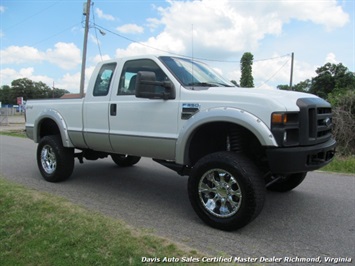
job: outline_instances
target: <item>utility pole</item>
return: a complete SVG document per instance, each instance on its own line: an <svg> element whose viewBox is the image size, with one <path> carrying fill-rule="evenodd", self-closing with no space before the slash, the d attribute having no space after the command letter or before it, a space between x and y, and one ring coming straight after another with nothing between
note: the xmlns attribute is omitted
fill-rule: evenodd
<svg viewBox="0 0 355 266"><path fill-rule="evenodd" d="M83 14L84 15L86 16L85 24L84 39L83 45L82 62L81 71L80 90L80 96L81 98L84 97L84 93L85 73L86 64L87 44L88 38L89 24L90 14L91 0L87 0L86 7L84 7Z"/></svg>
<svg viewBox="0 0 355 266"><path fill-rule="evenodd" d="M290 86L289 84L290 90L293 90L292 85L293 87L293 73L294 57L294 52L292 52L291 57L291 65L290 80Z"/></svg>

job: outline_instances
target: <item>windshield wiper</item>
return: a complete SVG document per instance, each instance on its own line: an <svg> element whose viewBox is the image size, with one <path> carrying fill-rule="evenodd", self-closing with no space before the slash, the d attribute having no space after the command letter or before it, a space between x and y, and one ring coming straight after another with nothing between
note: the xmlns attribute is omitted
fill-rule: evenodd
<svg viewBox="0 0 355 266"><path fill-rule="evenodd" d="M214 82L195 82L187 84L188 86L192 86L209 87L234 87L232 86L224 83Z"/></svg>
<svg viewBox="0 0 355 266"><path fill-rule="evenodd" d="M193 82L186 85L189 86L193 86L208 87L218 87L218 84L211 83L205 82Z"/></svg>

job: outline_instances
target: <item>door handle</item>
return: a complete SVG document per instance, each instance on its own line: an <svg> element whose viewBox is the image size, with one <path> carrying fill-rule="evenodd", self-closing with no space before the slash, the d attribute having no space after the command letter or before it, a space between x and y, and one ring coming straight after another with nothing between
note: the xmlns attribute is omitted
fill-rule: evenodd
<svg viewBox="0 0 355 266"><path fill-rule="evenodd" d="M117 104L111 104L110 107L110 115L112 116L116 116L117 114Z"/></svg>

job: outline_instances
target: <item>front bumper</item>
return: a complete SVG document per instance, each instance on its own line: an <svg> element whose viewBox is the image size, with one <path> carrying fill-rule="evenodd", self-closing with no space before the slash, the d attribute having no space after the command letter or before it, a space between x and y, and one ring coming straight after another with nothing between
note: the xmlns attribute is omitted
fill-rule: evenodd
<svg viewBox="0 0 355 266"><path fill-rule="evenodd" d="M311 146L294 147L282 148L270 148L266 150L270 171L274 174L288 174L293 173L306 172L316 170L326 165L331 162L335 154L336 141L333 139L331 139L326 142L319 144Z"/></svg>

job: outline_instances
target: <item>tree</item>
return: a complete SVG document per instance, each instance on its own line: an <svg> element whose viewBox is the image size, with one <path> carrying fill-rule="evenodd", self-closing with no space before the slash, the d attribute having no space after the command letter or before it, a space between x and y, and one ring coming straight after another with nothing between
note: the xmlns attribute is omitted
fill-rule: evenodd
<svg viewBox="0 0 355 266"><path fill-rule="evenodd" d="M12 80L11 87L7 85L2 86L0 92L0 101L5 104L16 104L16 97L23 97L24 100L33 99L57 98L59 98L66 93L70 93L68 91L61 89L55 88L51 89L49 86L42 82L35 82L27 78L20 78L22 79Z"/></svg>
<svg viewBox="0 0 355 266"><path fill-rule="evenodd" d="M253 56L250 52L247 52L243 54L243 55L240 62L241 71L240 86L243 87L254 87L252 72Z"/></svg>
<svg viewBox="0 0 355 266"><path fill-rule="evenodd" d="M10 103L11 99L11 87L7 85L3 85L0 90L0 102L4 103L2 104L9 103Z"/></svg>
<svg viewBox="0 0 355 266"><path fill-rule="evenodd" d="M306 81L302 81L297 84L295 84L292 89L292 90L302 92L309 92L309 91L311 87L311 80L309 79L304 80ZM277 88L281 90L291 90L289 85L278 85Z"/></svg>
<svg viewBox="0 0 355 266"><path fill-rule="evenodd" d="M317 75L312 81L311 87L309 92L317 95L322 98L327 99L329 94L335 91L335 90L340 91L347 89L349 86L354 88L355 84L355 78L354 74L349 71L347 67L346 67L340 63L336 65L337 64L326 63L324 66L320 67L316 70Z"/></svg>

